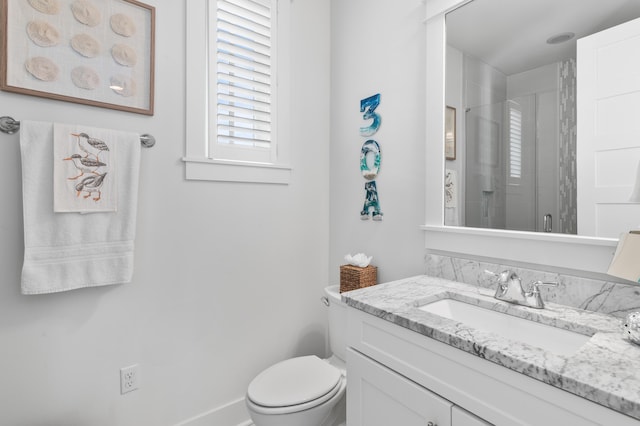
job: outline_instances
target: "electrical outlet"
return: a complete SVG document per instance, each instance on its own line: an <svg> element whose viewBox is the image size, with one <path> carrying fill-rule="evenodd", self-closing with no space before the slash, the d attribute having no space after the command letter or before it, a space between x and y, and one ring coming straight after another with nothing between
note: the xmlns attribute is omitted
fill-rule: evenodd
<svg viewBox="0 0 640 426"><path fill-rule="evenodd" d="M130 366L121 368L120 371L120 380L121 394L124 394L130 392L139 388L140 378L139 365L135 364Z"/></svg>

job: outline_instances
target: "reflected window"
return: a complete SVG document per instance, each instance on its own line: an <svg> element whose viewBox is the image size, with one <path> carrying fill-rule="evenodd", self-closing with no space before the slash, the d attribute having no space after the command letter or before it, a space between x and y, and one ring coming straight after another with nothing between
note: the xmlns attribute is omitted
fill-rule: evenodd
<svg viewBox="0 0 640 426"><path fill-rule="evenodd" d="M520 106L516 102L508 101L508 112L509 146L509 175L511 184L518 184L518 180L522 177L522 112Z"/></svg>

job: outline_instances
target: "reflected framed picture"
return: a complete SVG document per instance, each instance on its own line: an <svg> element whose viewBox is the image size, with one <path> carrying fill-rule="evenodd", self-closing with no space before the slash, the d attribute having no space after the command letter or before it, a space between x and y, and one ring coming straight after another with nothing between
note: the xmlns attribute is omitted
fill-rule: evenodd
<svg viewBox="0 0 640 426"><path fill-rule="evenodd" d="M445 113L445 156L446 160L456 160L456 109L447 105Z"/></svg>
<svg viewBox="0 0 640 426"><path fill-rule="evenodd" d="M2 23L2 65L0 69L0 89L17 93L149 115L153 115L154 91L155 7L134 0L0 0Z"/></svg>

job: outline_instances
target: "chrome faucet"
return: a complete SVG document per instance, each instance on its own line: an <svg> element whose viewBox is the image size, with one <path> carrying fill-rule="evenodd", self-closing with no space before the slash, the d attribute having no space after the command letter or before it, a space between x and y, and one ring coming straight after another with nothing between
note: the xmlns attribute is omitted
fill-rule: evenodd
<svg viewBox="0 0 640 426"><path fill-rule="evenodd" d="M531 283L531 291L525 291L522 285L522 281L515 272L507 270L500 273L494 273L490 271L484 271L497 277L497 287L494 297L499 300L530 307L540 309L544 308L544 302L540 294L539 287L543 285L554 286L558 286L558 282L551 282L535 281Z"/></svg>

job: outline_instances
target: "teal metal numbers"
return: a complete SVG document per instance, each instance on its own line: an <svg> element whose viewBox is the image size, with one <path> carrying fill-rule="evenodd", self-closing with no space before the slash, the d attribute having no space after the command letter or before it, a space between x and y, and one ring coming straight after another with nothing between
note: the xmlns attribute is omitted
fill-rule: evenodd
<svg viewBox="0 0 640 426"><path fill-rule="evenodd" d="M380 146L376 140L369 139L362 145L360 157L360 168L363 178L368 181L365 184L365 200L363 208L360 214L361 220L368 220L371 216L374 221L380 221L384 218L380 208L379 198L375 179L379 173L381 161L381 151ZM380 94L379 94L360 100L360 112L364 112L363 117L364 120L374 119L369 126L360 127L360 135L364 137L369 137L376 133L380 127L381 119L380 115L374 111L380 103Z"/></svg>

